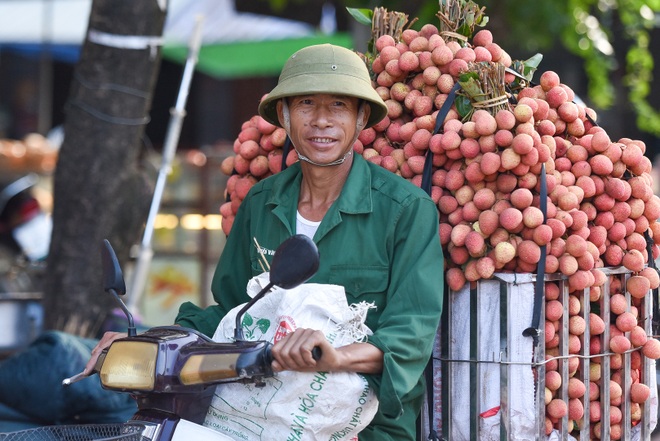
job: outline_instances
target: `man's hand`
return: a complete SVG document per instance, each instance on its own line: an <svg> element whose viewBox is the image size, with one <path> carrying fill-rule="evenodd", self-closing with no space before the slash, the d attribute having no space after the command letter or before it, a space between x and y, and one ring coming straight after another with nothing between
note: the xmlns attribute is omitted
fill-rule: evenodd
<svg viewBox="0 0 660 441"><path fill-rule="evenodd" d="M83 373L87 376L91 375L101 352L106 348L109 347L112 342L120 338L127 337L127 333L123 332L114 332L111 331L104 333L101 339L93 349L91 353L91 356L84 369Z"/></svg>
<svg viewBox="0 0 660 441"><path fill-rule="evenodd" d="M272 349L272 353L275 359L272 364L272 368L276 372L287 370L305 372L343 372L376 373L382 372L383 360L383 352L369 343L355 343L335 349L327 340L321 331L303 328L299 328L275 344ZM321 350L322 355L319 360L313 360L312 351L316 346Z"/></svg>
<svg viewBox="0 0 660 441"><path fill-rule="evenodd" d="M287 335L273 346L272 353L275 359L272 365L274 371L278 372L286 370L306 372L329 371L336 367L338 354L336 350L326 339L322 332L311 329L300 328L292 333ZM320 360L313 360L312 351L315 347L319 348L322 354Z"/></svg>

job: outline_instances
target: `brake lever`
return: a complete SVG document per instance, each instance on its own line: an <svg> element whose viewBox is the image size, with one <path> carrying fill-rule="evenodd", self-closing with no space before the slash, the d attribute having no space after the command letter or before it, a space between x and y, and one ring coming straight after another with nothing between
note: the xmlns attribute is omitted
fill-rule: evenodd
<svg viewBox="0 0 660 441"><path fill-rule="evenodd" d="M83 371L70 377L66 378L62 380L62 386L68 386L83 379L95 374L99 372L102 365L104 361L107 350L104 350L99 356L97 360L94 368L91 373L87 374Z"/></svg>
<svg viewBox="0 0 660 441"><path fill-rule="evenodd" d="M68 386L83 379L88 377L89 375L84 372L84 371L67 378L65 378L62 382L62 386Z"/></svg>

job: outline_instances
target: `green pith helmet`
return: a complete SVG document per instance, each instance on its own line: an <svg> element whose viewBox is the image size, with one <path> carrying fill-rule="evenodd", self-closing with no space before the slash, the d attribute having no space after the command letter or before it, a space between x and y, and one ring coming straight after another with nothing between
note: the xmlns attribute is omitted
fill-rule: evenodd
<svg viewBox="0 0 660 441"><path fill-rule="evenodd" d="M376 124L386 116L388 111L386 105L372 86L368 70L364 61L354 52L345 48L329 44L321 44L307 47L299 50L290 57L281 72L277 86L261 102L259 106L259 114L270 123L281 126L278 120L276 105L280 98L321 93L350 96L365 100L371 106L371 112L365 128Z"/></svg>

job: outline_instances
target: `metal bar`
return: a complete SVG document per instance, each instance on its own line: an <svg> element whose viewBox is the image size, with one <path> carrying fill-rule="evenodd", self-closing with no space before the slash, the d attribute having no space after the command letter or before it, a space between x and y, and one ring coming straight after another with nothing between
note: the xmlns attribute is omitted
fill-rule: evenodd
<svg viewBox="0 0 660 441"><path fill-rule="evenodd" d="M469 430L469 439L479 440L485 435L482 431L480 413L486 410L485 402L479 395L488 367L492 364L498 364L500 385L500 439L509 440L512 417L510 399L515 378L512 367L523 364L512 358L511 351L514 331L511 317L520 312L512 301L511 285L503 280L499 284L499 305L493 304L480 295L483 285L478 282L476 287L463 292L465 298L453 307L461 307L464 312L468 310L470 315L463 325L454 321L453 336L451 319L443 322L442 347L443 380L448 379L447 372L456 377L449 381L443 381L443 393L442 432L445 439L460 439L455 428L463 425L465 433ZM613 357L609 353L609 343L611 335L609 324L614 317L610 309L610 296L615 292L624 292L619 289L612 291L614 284L625 286L625 281L631 273L623 267L611 268L598 268L606 274L607 279L601 290L599 299L591 300L592 290L586 289L580 293L569 293L567 277L552 275L545 276L545 281L557 281L560 287L560 300L565 307L558 331L560 337L559 356L557 363L562 379L562 387L557 392L557 397L568 402L568 385L575 356L580 357L578 375L588 390L580 399L584 408L584 418L569 432L573 423L565 416L555 427L559 433L559 439L567 440L574 436L582 440L589 440L593 424L589 420L589 387L592 380L607 386L612 378ZM545 346L542 339L539 347L543 349L529 365L531 369L536 369L535 384L537 393L534 401L536 418L535 429L537 439L545 441ZM623 417L621 428L623 432L621 439L632 439L631 404L628 400L632 377L632 356L624 353L621 367L623 399L620 406ZM569 354L569 305L575 295L580 301L580 315L585 320L586 328L581 338L582 347L579 353ZM499 308L500 359L488 359L485 336L483 332L484 314L497 314ZM599 308L599 315L606 324L604 331L599 337L601 344L600 356L595 358L591 354L590 314ZM648 295L640 307L640 321L648 335L652 334L652 321L650 315L653 300ZM604 386L600 388L601 421L610 421L611 394L609 387ZM642 409L641 440L650 441L650 407L647 403ZM465 386L464 390L469 390L469 399L456 398L460 403L457 410L456 403L451 403L451 388ZM656 374L652 368L652 361L643 356L642 381L646 384L650 384L651 375ZM611 440L610 424L601 424L601 440ZM461 351L451 350L451 342L464 341L468 338L470 343ZM448 299L445 311L452 311L450 304L454 303ZM592 367L600 367L599 379L596 371L591 371ZM497 332L498 322L493 322L493 332ZM630 309L630 296L626 293L626 300ZM470 420L463 419L468 411ZM469 375L470 379L465 381L464 375ZM543 324L547 317L542 316Z"/></svg>
<svg viewBox="0 0 660 441"><path fill-rule="evenodd" d="M647 335L652 335L653 311L653 301L652 290L647 294L642 301L642 307L639 312L641 317L643 317L643 321L642 325ZM652 430L650 426L651 414L650 398L645 403L641 404L642 417L641 424L641 440L647 441L651 439ZM656 374L655 365L655 361L641 354L642 362L642 371L640 380L647 385L651 386L651 376Z"/></svg>
<svg viewBox="0 0 660 441"><path fill-rule="evenodd" d="M201 43L203 19L199 16L190 41L188 57L185 66L175 107L170 109L171 117L163 148L163 155L143 236L133 275L128 302L129 309L135 311L146 284L147 272L153 256L153 250L151 246L152 238L156 217L159 211L162 198L167 179L171 172L171 164L174 158L179 139L181 128L185 114L185 109L193 73L196 64Z"/></svg>
<svg viewBox="0 0 660 441"><path fill-rule="evenodd" d="M480 373L476 363L472 363L469 368L470 378L474 380L470 382L470 433L471 439L480 440L479 425L479 416L480 412L479 403L479 392L481 389L481 380L479 374ZM478 281L475 285L470 287L470 359L474 360L478 360L479 336L479 314L480 298L478 290L480 285Z"/></svg>
<svg viewBox="0 0 660 441"><path fill-rule="evenodd" d="M510 296L510 291L506 283L500 282L500 350L501 358L507 361L511 361L509 352L508 337L510 334L508 331L509 322L508 318L510 313L509 307L511 306ZM500 420L500 438L503 440L508 440L507 428L511 418L510 406L506 405L507 401L511 366L507 364L500 364L500 401L501 405Z"/></svg>
<svg viewBox="0 0 660 441"><path fill-rule="evenodd" d="M581 399L584 411L584 415L581 421L579 429L580 437L580 441L586 441L590 439L590 422L589 418L590 402L589 396L590 386L590 358L585 358L590 356L590 339L591 341L590 328L591 298L591 289L585 289L581 299L581 313L585 323L585 329L584 333L581 337L581 355L586 357L580 360L579 373L579 378L584 384L586 388L586 392Z"/></svg>
<svg viewBox="0 0 660 441"><path fill-rule="evenodd" d="M560 300L563 306L563 313L560 320L560 328L559 347L561 356L565 356L569 355L569 315L568 311L569 307L568 279L561 281L560 290ZM561 386L559 390L559 398L568 404L569 359L563 358L558 361L558 370L562 379ZM561 418L561 426L560 435L562 440L568 440L569 429L568 426L568 414Z"/></svg>
<svg viewBox="0 0 660 441"><path fill-rule="evenodd" d="M604 274L608 276L613 275L619 275L624 274L629 272L629 270L622 266L617 266L619 267L608 267L598 268L598 270L603 272Z"/></svg>
<svg viewBox="0 0 660 441"><path fill-rule="evenodd" d="M631 422L631 404L630 399L631 377L631 356L629 352L622 355L621 383L622 394L621 407L620 405L622 416L621 426L622 432L622 439L626 440L631 438L631 431L632 427ZM631 309L631 296L627 289L624 289L626 304L627 305L626 309L629 313ZM625 274L623 277L623 286L626 287L626 282L629 278L631 274ZM626 332L625 335L629 340L630 337L630 332Z"/></svg>
<svg viewBox="0 0 660 441"><path fill-rule="evenodd" d="M540 313L541 313L540 320L542 331L539 344L536 350L536 356L539 358L534 362L543 363L536 367L536 391L537 419L536 423L537 429L537 439L542 440L546 438L545 418L546 414L545 401L545 380L546 372L545 355L545 307L542 307ZM545 294L546 290L544 289L542 302L545 306L546 300Z"/></svg>
<svg viewBox="0 0 660 441"><path fill-rule="evenodd" d="M605 323L604 331L600 338L601 346L601 353L609 352L610 330L610 300L611 278L618 276L613 274L608 276L599 302L601 317ZM601 441L610 441L610 387L600 387L601 418L601 422L608 422L601 425ZM604 356L600 358L600 371L601 379L600 384L609 385L610 375L610 360L609 356Z"/></svg>
<svg viewBox="0 0 660 441"><path fill-rule="evenodd" d="M442 423L441 430L443 439L450 439L451 429L451 412L453 407L451 398L452 386L452 362L441 361L441 375L442 379L441 390L442 407L441 418ZM451 297L451 291L446 291L447 295L444 296L443 304L443 312L440 325L441 329L441 345L440 349L443 359L450 359L451 331L451 317L452 313L450 297Z"/></svg>

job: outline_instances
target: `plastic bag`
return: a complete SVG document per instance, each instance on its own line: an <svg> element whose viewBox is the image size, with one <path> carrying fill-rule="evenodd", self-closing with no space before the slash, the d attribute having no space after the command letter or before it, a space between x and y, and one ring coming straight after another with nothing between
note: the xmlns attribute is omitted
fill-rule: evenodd
<svg viewBox="0 0 660 441"><path fill-rule="evenodd" d="M309 441L322 440L352 440L373 419L378 407L378 399L363 376L356 373L307 373L284 371L266 381L266 386L258 388L251 384L232 383L217 386L204 425L219 431L235 440L252 441L290 439ZM246 340L263 340L275 342L299 327L321 330L335 348L363 340L372 333L364 323L367 311L374 306L366 303L348 306L343 286L316 284L304 284L288 291L276 288L253 306L245 315L242 322ZM229 312L220 323L213 338L214 342L233 342L236 315L242 304ZM252 297L268 283L268 272L252 279L248 285L248 294Z"/></svg>

